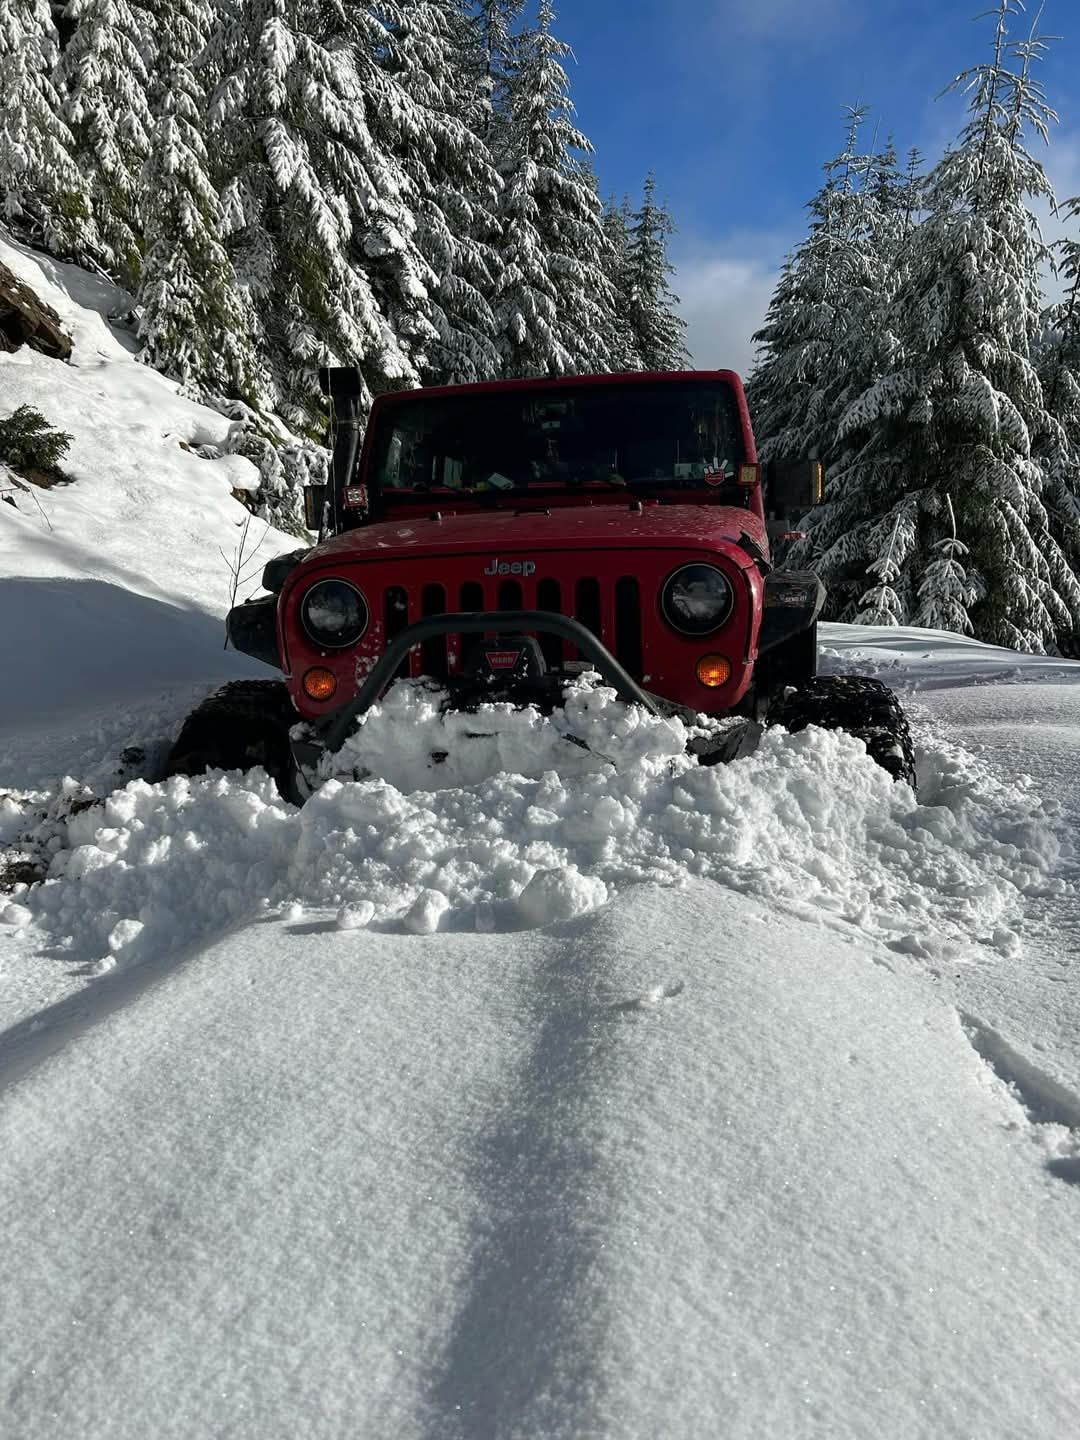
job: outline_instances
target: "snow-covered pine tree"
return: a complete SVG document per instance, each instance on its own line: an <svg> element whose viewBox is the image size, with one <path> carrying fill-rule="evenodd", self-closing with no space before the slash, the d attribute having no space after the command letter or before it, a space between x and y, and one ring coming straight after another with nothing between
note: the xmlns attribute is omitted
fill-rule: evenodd
<svg viewBox="0 0 1080 1440"><path fill-rule="evenodd" d="M228 252L259 319L258 342L271 376L274 404L293 425L315 426L323 412L316 371L323 364L358 364L371 391L416 383L419 371L412 355L436 335L424 316L426 266L416 252L407 178L372 129L395 120L407 102L381 62L390 42L384 23L365 6L304 5L298 0L252 0L221 14L208 47L207 63L219 78L210 106L211 132Z"/></svg>
<svg viewBox="0 0 1080 1440"><path fill-rule="evenodd" d="M575 367L579 373L609 371L616 368L612 351L612 337L618 335L619 325L617 316L618 294L611 278L612 258L609 253L599 181L591 157L571 157L571 166L580 183L583 202L578 227L584 242L593 247L580 255L580 270L563 290L566 317L570 332L568 347L576 356ZM583 329L575 329L572 316L581 305L587 307L581 311ZM561 267L556 267L557 284Z"/></svg>
<svg viewBox="0 0 1080 1440"><path fill-rule="evenodd" d="M760 351L747 388L761 459L815 457L827 464L835 448L837 419L834 393L845 372L844 339L854 328L849 319L858 308L864 330L869 287L866 274L868 197L863 183L871 159L858 153L858 137L867 112L863 106L849 107L846 146L840 155L825 164L826 182L808 204L811 220L809 235L785 262L762 328L753 337Z"/></svg>
<svg viewBox="0 0 1080 1440"><path fill-rule="evenodd" d="M1038 365L1050 426L1037 440L1037 451L1045 476L1044 500L1052 532L1075 573L1080 573L1080 239L1069 236L1057 242L1057 269L1066 286L1064 298L1044 311L1038 354ZM1075 197L1058 207L1065 217L1080 222L1080 197ZM1080 633L1069 636L1063 632L1057 637L1072 655L1080 652Z"/></svg>
<svg viewBox="0 0 1080 1440"><path fill-rule="evenodd" d="M630 371L643 369L641 357L636 347L635 336L629 320L631 300L630 233L632 214L629 198L625 198L618 205L612 197L605 207L602 222L607 242L606 255L606 271L614 293L607 344L612 369L616 371Z"/></svg>
<svg viewBox="0 0 1080 1440"><path fill-rule="evenodd" d="M140 176L139 208L144 218L145 252L138 295L140 359L186 384L257 403L266 395L253 345L254 319L222 242L220 201L208 174L209 164L203 132L206 97L194 66L204 47L213 19L212 0L169 0L159 6L159 31L152 97L154 113L150 150Z"/></svg>
<svg viewBox="0 0 1080 1440"><path fill-rule="evenodd" d="M86 187L73 158L75 141L63 116L63 102L52 78L59 54L58 37L48 0L0 0L0 214L25 238L58 253L85 253L92 241Z"/></svg>
<svg viewBox="0 0 1080 1440"><path fill-rule="evenodd" d="M497 149L497 141L493 133L498 127L499 119L505 114L507 78L511 67L515 40L515 26L524 7L525 0L478 0L474 21L478 39L475 74L478 80L483 107L479 132Z"/></svg>
<svg viewBox="0 0 1080 1440"><path fill-rule="evenodd" d="M642 368L651 371L682 369L690 363L685 344L685 322L677 312L678 298L671 291L667 278L676 272L668 260L667 245L675 226L667 209L656 201L656 177L651 172L646 179L641 206L630 218L628 256L629 303L627 316Z"/></svg>
<svg viewBox="0 0 1080 1440"><path fill-rule="evenodd" d="M139 176L150 147L149 73L157 61L158 37L157 11L136 0L69 0L62 15L70 31L57 72L57 82L64 99L64 113L76 141L75 160L88 182L91 210L104 262L126 288L133 289L138 281L141 259L141 221L138 211Z"/></svg>
<svg viewBox="0 0 1080 1440"><path fill-rule="evenodd" d="M945 495L948 534L933 544L934 557L927 562L919 589L919 607L915 616L915 623L922 627L966 634L973 633L967 609L978 598L976 589L970 584L962 561L969 549L956 536L955 516L950 495ZM858 618L860 623L874 623L861 614Z"/></svg>
<svg viewBox="0 0 1080 1440"><path fill-rule="evenodd" d="M892 593L899 597L899 614L908 615L916 601L907 572L900 569L898 562L908 552L916 533L912 504L905 499L892 509L876 532L875 558L869 567L847 525L857 495L849 482L839 489L834 476L848 473L858 455L858 440L844 432L844 419L851 405L897 363L901 342L897 332L895 299L908 274L913 236L921 208L923 181L919 151L911 150L905 174L900 173L891 139L880 153L874 150L860 164L860 190L856 204L850 207L850 228L840 252L847 287L831 308L828 362L821 365L818 383L805 412L814 427L803 434L788 432L770 447L766 458L807 455L822 459L826 473L826 504L802 523L809 536L786 550L785 564L809 566L825 532L835 536L833 610L849 620L867 609L862 567L873 574L884 545L889 549ZM845 576L845 589L840 593L840 574Z"/></svg>
<svg viewBox="0 0 1080 1440"><path fill-rule="evenodd" d="M901 622L903 611L902 602L893 587L901 574L894 558L894 550L900 522L898 518L888 552L867 566L867 573L873 577L875 582L860 598L859 623L881 626L898 626Z"/></svg>
<svg viewBox="0 0 1080 1440"><path fill-rule="evenodd" d="M1080 236L1063 238L1055 245L1057 274L1066 283L1063 299L1048 307L1043 315L1038 351L1039 367L1047 410L1051 417L1060 423L1063 432L1059 438L1080 465ZM1080 197L1074 197L1058 206L1058 213L1067 219L1080 222Z"/></svg>
<svg viewBox="0 0 1080 1440"><path fill-rule="evenodd" d="M491 378L498 372L499 356L494 342L495 322L489 298L495 288L497 220L495 214L501 183L485 140L488 114L486 95L476 79L482 54L469 0L400 0L385 64L411 105L402 109L397 122L396 154L415 191L416 245L428 267L429 319L437 334L425 348L421 373L426 383L464 383Z"/></svg>
<svg viewBox="0 0 1080 1440"><path fill-rule="evenodd" d="M601 220L602 208L592 173L579 157L591 153L591 143L572 123L573 108L564 61L571 50L553 34L555 15L551 0L540 0L536 26L517 39L508 80L506 121L500 139L500 168L505 184L499 212L504 230L499 252L502 266L495 298L497 336L505 374L518 376L605 370L611 367L606 340L615 297L605 269L605 238Z"/></svg>
<svg viewBox="0 0 1080 1440"><path fill-rule="evenodd" d="M1031 437L1047 428L1042 390L1030 358L1040 316L1040 269L1047 254L1029 201L1051 195L1043 169L1024 147L1025 130L1045 139L1054 116L1030 70L1045 48L1038 36L1011 42L1007 26L1018 10L1012 0L998 0L992 60L961 73L952 86L970 94L969 117L957 147L941 160L928 182L927 217L912 236L909 270L896 297L889 324L898 338L893 365L852 404L840 428L849 446L828 480L829 503L810 518L810 535L792 561L805 561L807 550L830 590L832 614L849 619L857 610L864 569L884 552L901 522L894 554L906 617L951 608L961 629L955 593L936 595L930 567L951 532L946 496L951 496L957 538L969 548L967 616L978 638L1039 652L1080 617L1080 585L1052 535L1042 496L1043 473L1032 454Z"/></svg>

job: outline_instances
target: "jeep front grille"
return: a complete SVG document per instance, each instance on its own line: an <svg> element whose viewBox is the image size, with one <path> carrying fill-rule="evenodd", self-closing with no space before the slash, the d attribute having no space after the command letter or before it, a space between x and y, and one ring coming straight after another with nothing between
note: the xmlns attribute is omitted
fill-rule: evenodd
<svg viewBox="0 0 1080 1440"><path fill-rule="evenodd" d="M413 621L459 609L463 611L534 609L572 616L600 638L635 679L642 679L643 650L640 587L637 578L628 575L607 586L592 576L565 583L548 577L539 581L510 579L466 582L449 594L446 585L428 584L409 589L399 585L386 588L383 599L385 632L388 642ZM448 654L461 654L460 637L441 636L426 640L411 662L411 673L445 679L449 672ZM538 636L547 663L554 668L578 658L576 648L549 634ZM399 675L410 674L409 666L403 663Z"/></svg>

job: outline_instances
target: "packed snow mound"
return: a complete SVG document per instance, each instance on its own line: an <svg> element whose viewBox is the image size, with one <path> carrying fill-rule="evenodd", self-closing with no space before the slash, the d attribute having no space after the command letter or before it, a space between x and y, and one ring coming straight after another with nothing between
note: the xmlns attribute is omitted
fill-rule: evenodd
<svg viewBox="0 0 1080 1440"><path fill-rule="evenodd" d="M48 883L16 890L0 907L0 921L96 970L170 951L270 907L343 929L367 925L417 934L530 928L580 915L642 882L671 886L699 876L828 924L852 928L901 954L958 961L984 945L1015 954L1027 898L1062 889L1052 812L1024 783L995 780L962 751L940 747L923 756L921 802L867 758L862 743L837 731L766 732L756 752L727 766L701 767L677 749L681 726L644 718L597 688L549 719L526 711L512 724L503 707L485 707L465 718L426 713L436 697L410 686L382 709L360 754L381 760L386 773L358 780L332 778L298 811L284 802L263 772L130 783L102 802L66 815L63 846L52 836ZM534 774L500 771L473 778L462 720L489 736L503 757L534 741ZM437 790L416 762L418 738L400 716L418 707L424 743L436 736L449 750L440 770L457 781ZM535 768L563 752L570 722L581 726L593 751L567 745L576 760L572 772Z"/></svg>
<svg viewBox="0 0 1080 1440"><path fill-rule="evenodd" d="M566 686L563 705L547 717L533 706L517 707L509 703L487 704L474 713L447 708L445 691L431 681L400 681L369 711L361 726L336 755L327 758L326 778L347 779L368 774L385 779L403 793L474 785L502 773L535 778L553 769L565 778L594 773L614 763L621 771L631 766L646 774L691 764L686 757L687 729L680 720L661 717L617 701L616 692L588 674Z"/></svg>

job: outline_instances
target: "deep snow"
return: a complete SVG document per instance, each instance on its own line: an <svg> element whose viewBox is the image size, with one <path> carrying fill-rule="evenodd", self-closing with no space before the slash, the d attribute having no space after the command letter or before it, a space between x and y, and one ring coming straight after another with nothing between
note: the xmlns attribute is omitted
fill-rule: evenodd
<svg viewBox="0 0 1080 1440"><path fill-rule="evenodd" d="M77 333L76 365L0 363L0 414L28 397L76 436L71 484L40 497L49 517L0 504L0 664L12 683L0 703L0 855L49 866L47 883L0 892L0 1433L23 1437L530 1437L1021 1437L1072 1433L1080 1397L1080 1078L1077 865L1080 667L929 632L825 627L826 664L879 675L903 694L919 738L919 802L843 736L769 734L755 753L717 771L688 764L679 726L641 716L585 682L552 720L501 711L446 721L424 687L397 688L352 744L339 773L298 813L259 774L149 781L193 694L253 666L219 647L237 517L230 476L175 443L221 421L136 364L102 318L117 298L66 268L16 252L19 273L48 270L46 295Z"/></svg>
<svg viewBox="0 0 1080 1440"><path fill-rule="evenodd" d="M104 1013L79 1041L8 1094L1 1115L4 1213L17 1218L2 1255L0 1288L16 1324L2 1350L10 1433L56 1436L373 1434L400 1437L737 1435L1068 1435L1080 1396L1074 1318L1080 1298L1075 1191L1051 1173L1071 1143L1061 1125L1034 1122L973 1046L956 1014L921 977L871 963L856 932L843 936L701 880L678 894L640 886L615 905L526 937L450 935L431 940L274 918L233 931L127 1009Z"/></svg>

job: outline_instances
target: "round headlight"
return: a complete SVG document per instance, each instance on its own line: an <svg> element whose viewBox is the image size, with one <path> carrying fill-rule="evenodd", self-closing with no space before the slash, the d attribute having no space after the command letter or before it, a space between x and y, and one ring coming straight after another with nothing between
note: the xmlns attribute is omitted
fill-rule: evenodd
<svg viewBox="0 0 1080 1440"><path fill-rule="evenodd" d="M730 615L734 602L733 590L725 575L716 567L705 564L691 564L682 567L671 575L665 583L661 596L661 606L665 619L676 630L689 636L702 636L719 628Z"/></svg>
<svg viewBox="0 0 1080 1440"><path fill-rule="evenodd" d="M317 646L327 648L343 648L353 645L363 636L368 624L368 607L360 591L345 581L335 579L319 582L308 590L301 603L301 621L308 636Z"/></svg>

